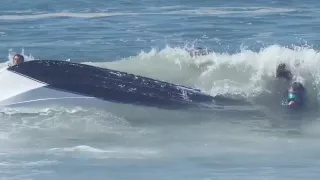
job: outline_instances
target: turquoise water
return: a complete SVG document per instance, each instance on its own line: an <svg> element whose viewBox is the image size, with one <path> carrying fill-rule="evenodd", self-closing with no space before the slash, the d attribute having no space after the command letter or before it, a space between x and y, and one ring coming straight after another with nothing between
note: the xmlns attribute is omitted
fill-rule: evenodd
<svg viewBox="0 0 320 180"><path fill-rule="evenodd" d="M132 1L73 0L69 1L18 1L1 0L0 5L0 51L1 67L7 66L15 52L23 53L27 59L52 59L67 60L127 71L137 74L186 85L195 86L211 94L230 94L244 97L256 104L266 116L259 117L238 107L240 114L222 113L204 117L196 114L183 116L178 111L175 116L164 113L145 112L138 118L126 118L103 110L77 108L73 109L58 108L54 109L44 108L25 111L17 109L2 109L0 115L0 175L1 179L188 179L210 180L215 179L319 179L319 143L318 110L319 72L318 34L320 5L318 1L288 1L235 1L156 1L152 0ZM286 113L279 111L271 102L274 98L268 94L275 71L276 65L280 62L285 62L291 66L295 75L305 83L310 99L311 111L293 119L288 118ZM209 55L192 58L187 51L195 46L208 48Z"/></svg>

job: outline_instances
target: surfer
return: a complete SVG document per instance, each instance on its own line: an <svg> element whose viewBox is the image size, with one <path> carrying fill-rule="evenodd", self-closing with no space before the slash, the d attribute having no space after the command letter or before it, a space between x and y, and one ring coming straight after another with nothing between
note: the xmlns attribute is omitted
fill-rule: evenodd
<svg viewBox="0 0 320 180"><path fill-rule="evenodd" d="M20 54L15 54L15 56L13 58L13 65L17 65L23 63L24 61L24 56L23 56Z"/></svg>
<svg viewBox="0 0 320 180"><path fill-rule="evenodd" d="M306 96L305 97L306 91L302 83L301 82L293 81L293 76L290 70L288 69L287 68L286 64L282 63L278 65L276 71L276 77L279 78L283 78L290 83L286 94L287 94L286 102L284 103L290 107L294 107L294 108L303 106Z"/></svg>

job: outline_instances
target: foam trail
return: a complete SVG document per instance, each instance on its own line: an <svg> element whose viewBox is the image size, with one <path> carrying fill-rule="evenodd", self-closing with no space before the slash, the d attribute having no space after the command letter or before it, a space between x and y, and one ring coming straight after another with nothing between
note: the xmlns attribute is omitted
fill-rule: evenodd
<svg viewBox="0 0 320 180"><path fill-rule="evenodd" d="M86 13L79 13L63 12L59 12L57 13L53 13L37 14L33 14L15 15L2 15L0 16L0 20L16 20L35 19L41 19L58 17L62 17L81 18L98 18L105 17L122 15L126 15L126 13Z"/></svg>
<svg viewBox="0 0 320 180"><path fill-rule="evenodd" d="M210 15L218 15L245 14L266 14L285 13L293 12L297 11L296 9L284 8L270 8L263 7L259 8L232 8L232 10L227 10L220 8L202 8L190 10L181 10L169 12L169 13L178 14L191 14Z"/></svg>
<svg viewBox="0 0 320 180"><path fill-rule="evenodd" d="M139 154L157 154L157 151L154 151L146 149L135 149L119 148L105 149L95 148L90 146L84 145L80 145L75 147L57 148L53 148L48 150L49 152L54 153L72 152L87 153L97 154L102 153L110 153L108 154L114 153Z"/></svg>

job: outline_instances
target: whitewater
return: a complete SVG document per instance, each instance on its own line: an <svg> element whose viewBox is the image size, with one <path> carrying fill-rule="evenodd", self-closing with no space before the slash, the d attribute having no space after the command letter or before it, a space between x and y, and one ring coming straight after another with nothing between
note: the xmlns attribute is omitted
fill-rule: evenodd
<svg viewBox="0 0 320 180"><path fill-rule="evenodd" d="M80 107L68 108L61 106L54 108L0 108L0 179L183 179L193 180L234 179L319 179L319 129L320 54L318 48L319 38L317 34L320 4L316 1L235 1L223 2L163 1L145 0L137 2L129 1L112 1L108 3L100 0L88 1L35 1L31 2L18 1L14 4L7 0L2 0L0 4L0 52L1 56L0 71L9 66L15 53L22 53L27 60L38 59L56 59L118 70L200 89L213 96L220 95L247 100L251 105L239 105L203 112L176 110L165 110L119 105L118 114L111 113L108 109ZM274 79L277 64L284 62L289 66L297 80L305 84L309 101L307 111L299 113L291 113L282 109L276 91L281 84ZM196 47L203 47L207 53L201 56L191 56L190 52ZM139 113L131 114L131 108L137 108Z"/></svg>

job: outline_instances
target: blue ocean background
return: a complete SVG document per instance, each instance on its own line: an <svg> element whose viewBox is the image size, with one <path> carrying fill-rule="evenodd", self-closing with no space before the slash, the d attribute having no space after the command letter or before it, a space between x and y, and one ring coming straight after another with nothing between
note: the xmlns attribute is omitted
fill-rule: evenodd
<svg viewBox="0 0 320 180"><path fill-rule="evenodd" d="M319 84L319 56L320 2L313 0L299 1L295 0L273 1L252 0L210 1L184 1L143 0L139 1L119 0L106 1L98 0L40 1L10 0L1 0L0 5L0 51L1 67L7 67L15 53L22 53L27 60L42 59L67 60L120 70L180 84L196 87L212 95L225 94L243 97L255 103L264 115L260 116L236 106L237 113L215 113L209 116L191 115L183 116L178 111L175 116L147 111L138 118L127 118L102 110L78 108L72 109L59 108L55 109L45 108L25 111L17 109L0 109L0 179L179 179L201 180L244 179L319 179L319 116L318 112ZM281 62L287 63L293 71L306 85L312 103L310 111L294 118L271 105L267 94L269 85L274 76L276 65ZM208 51L207 55L196 57L190 56L189 51L200 46Z"/></svg>

